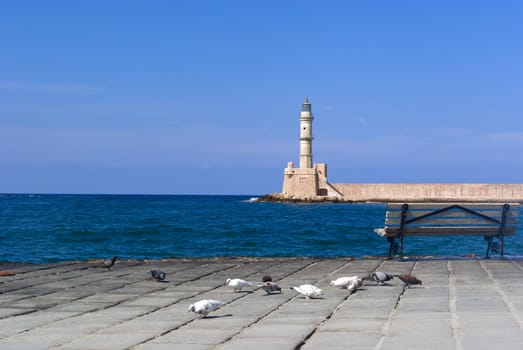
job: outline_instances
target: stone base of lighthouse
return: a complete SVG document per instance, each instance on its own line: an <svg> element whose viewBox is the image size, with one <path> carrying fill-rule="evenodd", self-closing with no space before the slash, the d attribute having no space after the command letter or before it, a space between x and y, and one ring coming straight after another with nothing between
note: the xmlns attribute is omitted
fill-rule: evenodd
<svg viewBox="0 0 523 350"><path fill-rule="evenodd" d="M343 195L327 182L327 164L315 164L315 168L294 168L293 163L289 162L288 166L284 171L284 177L282 195L284 198L293 199L313 199L317 197L332 197L336 198L343 197Z"/></svg>

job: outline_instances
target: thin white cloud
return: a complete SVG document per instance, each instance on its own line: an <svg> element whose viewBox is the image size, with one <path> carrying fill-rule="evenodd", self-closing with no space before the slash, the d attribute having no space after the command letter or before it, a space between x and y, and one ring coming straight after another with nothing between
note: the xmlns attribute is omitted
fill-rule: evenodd
<svg viewBox="0 0 523 350"><path fill-rule="evenodd" d="M459 128L452 128L448 127L450 128L435 129L433 134L438 135L452 137L460 137L473 136L473 131L469 129Z"/></svg>
<svg viewBox="0 0 523 350"><path fill-rule="evenodd" d="M367 119L363 117L352 117L349 119L352 123L356 124L361 125L366 125L367 123Z"/></svg>
<svg viewBox="0 0 523 350"><path fill-rule="evenodd" d="M101 87L84 84L62 83L36 83L14 82L0 82L0 90L16 91L29 92L39 92L57 94L75 94L97 92L101 91L105 91L108 89Z"/></svg>
<svg viewBox="0 0 523 350"><path fill-rule="evenodd" d="M315 140L314 149L316 159L321 162L325 158L330 158L339 163L341 159L362 160L372 160L379 163L395 157L399 163L417 162L423 164L437 162L443 167L458 164L468 164L472 162L484 162L493 159L521 159L523 143L523 132L507 132L487 133L469 129L451 128L440 128L432 130L426 129L411 130L407 132L391 131L389 133L360 138L349 135Z"/></svg>
<svg viewBox="0 0 523 350"><path fill-rule="evenodd" d="M518 142L523 142L523 132L519 132L509 131L507 132L503 132L491 133L487 134L487 137L491 139L499 141Z"/></svg>
<svg viewBox="0 0 523 350"><path fill-rule="evenodd" d="M286 159L277 162L283 164L299 151L297 141L286 143L278 138L256 133L256 129L233 129L217 125L184 125L164 127L160 128L156 125L145 126L137 130L122 125L118 127L98 127L44 126L9 126L0 131L0 149L8 150L0 155L0 161L7 164L60 162L65 163L82 162L86 163L107 164L114 166L158 164L202 165L205 169L218 164L245 164L249 163L270 164L280 157Z"/></svg>

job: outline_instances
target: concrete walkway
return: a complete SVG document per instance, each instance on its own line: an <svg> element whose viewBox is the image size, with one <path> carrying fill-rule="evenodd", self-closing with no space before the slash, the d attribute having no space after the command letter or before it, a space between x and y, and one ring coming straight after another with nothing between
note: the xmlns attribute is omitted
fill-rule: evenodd
<svg viewBox="0 0 523 350"><path fill-rule="evenodd" d="M375 349L379 350L398 349L475 349L523 349L523 260L419 260L415 261L328 259L192 259L156 261L118 261L111 271L106 271L97 260L46 265L0 266L0 270L14 272L15 276L0 276L0 349L28 349L125 349L142 350L180 349L189 350L212 349L284 350L297 349ZM423 281L423 286L407 288L396 278L387 287L369 283L353 294L330 286L329 281L341 276L363 275L375 270L399 274L412 273ZM265 275L271 275L284 290L281 294L265 295L264 291L256 287L234 294L225 284L226 278L242 278L257 283ZM190 304L204 298L219 299L227 304L204 319L188 310ZM323 299L304 299L288 287L304 283L314 284L324 290ZM162 283L151 280L149 270L158 268L167 272L167 281Z"/></svg>

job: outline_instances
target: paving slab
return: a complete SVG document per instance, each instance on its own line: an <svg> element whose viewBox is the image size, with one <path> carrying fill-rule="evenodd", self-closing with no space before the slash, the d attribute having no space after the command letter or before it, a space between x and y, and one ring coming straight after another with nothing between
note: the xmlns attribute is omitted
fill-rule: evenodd
<svg viewBox="0 0 523 350"><path fill-rule="evenodd" d="M0 349L27 350L53 349L116 350L182 349L187 350L220 349L268 349L274 350L353 349L394 350L399 349L452 349L461 350L496 349L502 344L504 349L523 349L523 260L422 258L399 260L378 259L250 258L216 258L212 259L120 260L109 272L101 267L101 261L94 260L54 264L13 266L14 276L0 277ZM344 276L363 276L376 270L397 274L414 274L423 281L423 285L408 288L397 278L382 286L370 281L354 293L330 286L329 281ZM204 318L189 311L189 304L205 298L222 300L226 305ZM309 282L323 289L325 295L316 299L306 299L289 288ZM282 292L268 295L256 285L264 275L270 275L282 288ZM225 283L226 278L242 278L252 282L253 286L235 294ZM167 274L166 282L159 283L151 279L150 272L154 268L163 269Z"/></svg>

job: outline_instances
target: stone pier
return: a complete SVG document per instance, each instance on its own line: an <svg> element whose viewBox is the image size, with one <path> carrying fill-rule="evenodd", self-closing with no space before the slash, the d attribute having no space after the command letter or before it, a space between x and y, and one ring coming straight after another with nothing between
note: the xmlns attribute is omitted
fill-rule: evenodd
<svg viewBox="0 0 523 350"><path fill-rule="evenodd" d="M445 349L468 350L496 349L513 350L523 349L523 262L519 260L444 259L388 260L378 258L362 259L339 258L335 259L291 258L272 259L225 258L221 259L179 259L155 261L120 261L109 271L101 267L101 261L83 261L44 265L0 266L0 270L12 276L0 275L0 349L21 350L124 350L177 350L244 350L272 350L355 349L364 350ZM412 274L423 281L423 285L408 288L397 278L382 287L368 281L354 293L330 286L329 281L342 276L364 275L377 270L397 274ZM209 298L223 301L225 305L205 318L189 311L189 306L196 301ZM304 283L314 284L323 290L323 297L316 299L306 299L289 288ZM255 285L266 275L270 275L282 287L282 292L269 295ZM252 282L254 286L235 293L225 283L226 278L242 278ZM151 280L149 270L163 269L167 275L165 283Z"/></svg>

